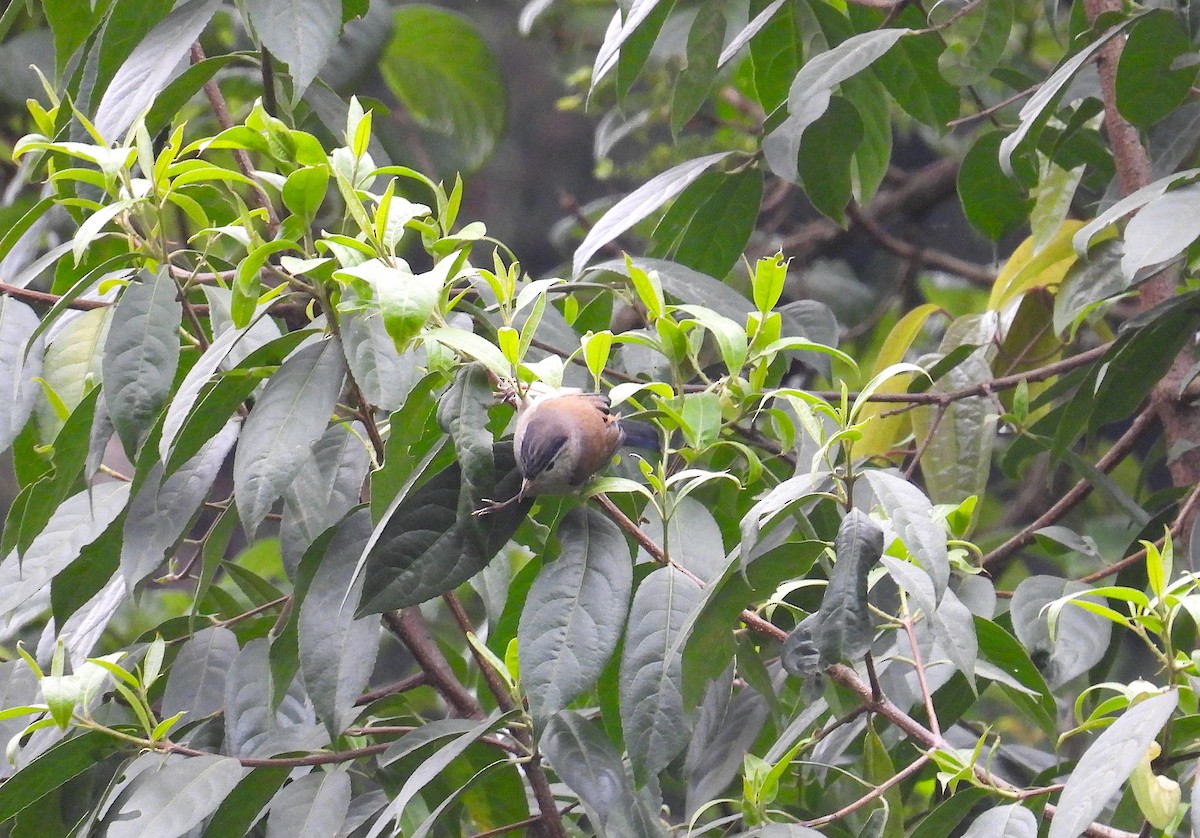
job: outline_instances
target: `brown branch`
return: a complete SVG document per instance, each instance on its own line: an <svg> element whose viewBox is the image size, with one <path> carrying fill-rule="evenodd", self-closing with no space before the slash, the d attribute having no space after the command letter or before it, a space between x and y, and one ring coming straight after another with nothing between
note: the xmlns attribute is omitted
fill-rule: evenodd
<svg viewBox="0 0 1200 838"><path fill-rule="evenodd" d="M1192 489L1169 529L1172 539L1178 538L1188 527L1196 512L1197 508L1200 504L1200 485ZM1077 581L1089 584L1119 573L1129 567L1144 561L1149 550L1145 547L1133 554L1090 574L1080 577ZM1165 537L1157 539L1154 543L1155 547L1161 549L1165 543Z"/></svg>
<svg viewBox="0 0 1200 838"><path fill-rule="evenodd" d="M267 213L269 237L273 237L279 226L279 220L273 205L263 189L257 182L254 167L248 153L243 149L236 148L231 150L233 157L243 175L255 183L252 189L256 203ZM226 102L215 79L210 79L202 86L214 115L222 130L226 130L234 126ZM196 65L206 59L199 41L191 45L191 62Z"/></svg>
<svg viewBox="0 0 1200 838"><path fill-rule="evenodd" d="M1044 513L982 558L981 567L991 571L995 565L1034 540L1036 531L1057 522L1089 495L1093 489L1091 482L1085 478L1080 480ZM1097 462L1096 467L1101 471L1107 473L1129 454L1139 439L1149 430L1155 419L1154 411L1142 410L1136 416L1128 429Z"/></svg>
<svg viewBox="0 0 1200 838"><path fill-rule="evenodd" d="M428 684L428 679L424 672L419 672L413 675L390 684L362 694L355 702L355 706L362 706L383 698L411 690Z"/></svg>
<svg viewBox="0 0 1200 838"><path fill-rule="evenodd" d="M0 282L0 292L17 299L50 305L54 305L61 300L61 296ZM68 304L69 308L77 310L90 310L108 307L112 303L101 300L77 299Z"/></svg>
<svg viewBox="0 0 1200 838"><path fill-rule="evenodd" d="M990 288L994 283L997 274L988 267L964 260L942 251L913 244L890 234L871 214L852 204L847 209L848 214L854 222L870 235L882 248L906 260L917 262L965 278L978 285Z"/></svg>
<svg viewBox="0 0 1200 838"><path fill-rule="evenodd" d="M854 693L866 711L882 716L926 749L953 750L953 746L941 735L927 728L861 679L851 667L838 663L827 668L824 673L837 683ZM596 495L597 501L619 526L632 536L660 564L669 564L670 560L662 549L604 495ZM781 642L787 638L786 632L748 609L741 611L740 619L746 626L766 637ZM991 774L986 768L976 765L973 771L981 782L1007 795L1019 795L1023 790ZM1092 838L1136 838L1135 834L1092 823L1083 833ZM1053 804L1046 803L1044 810L1046 816L1052 818L1056 810ZM692 575L693 579L703 587L705 583Z"/></svg>
<svg viewBox="0 0 1200 838"><path fill-rule="evenodd" d="M914 393L874 393L867 397L867 401L891 403L923 405L941 405L971 397L990 396L995 392L1013 388L1024 382L1039 382L1086 365L1102 357L1113 346L1110 342L1035 369L996 378L954 391ZM842 394L838 391L810 391L812 395L828 400L841 400ZM861 398L861 394L853 392L848 394L849 401L855 401Z"/></svg>
<svg viewBox="0 0 1200 838"><path fill-rule="evenodd" d="M914 669L917 676L928 719L929 728L936 736L941 736L941 730L933 704L932 695L928 685L925 668L922 662L913 622L910 616L906 616L902 623L910 644Z"/></svg>
<svg viewBox="0 0 1200 838"><path fill-rule="evenodd" d="M856 811L881 796L894 786L909 776L922 769L931 759L931 754L923 753L920 757L884 782L875 787L866 794L851 803L832 813L810 821L803 821L801 825L810 828L814 828L828 824L840 819Z"/></svg>
<svg viewBox="0 0 1200 838"><path fill-rule="evenodd" d="M388 628L400 639L413 655L429 682L448 703L454 715L462 718L483 719L485 714L473 694L459 682L448 662L434 641L420 611L415 608L407 608L400 611L384 612L383 619Z"/></svg>

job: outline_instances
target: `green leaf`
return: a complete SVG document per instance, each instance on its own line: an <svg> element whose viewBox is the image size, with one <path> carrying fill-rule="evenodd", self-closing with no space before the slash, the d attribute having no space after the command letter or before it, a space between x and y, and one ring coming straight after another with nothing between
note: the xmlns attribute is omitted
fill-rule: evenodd
<svg viewBox="0 0 1200 838"><path fill-rule="evenodd" d="M596 222L574 254L572 271L574 276L579 276L593 255L605 245L648 216L668 201L681 193L711 167L730 156L731 152L721 152L708 155L681 163L656 176L619 201Z"/></svg>
<svg viewBox="0 0 1200 838"><path fill-rule="evenodd" d="M943 40L940 32L925 32L900 39L896 48L888 51L879 58L874 68L874 74L893 96L897 104L916 120L940 132L946 130L947 123L959 114L960 89L945 79L939 71L939 59L943 51ZM916 8L906 8L896 17L896 24L920 28L926 25L921 13ZM880 17L852 6L852 19L875 20Z"/></svg>
<svg viewBox="0 0 1200 838"><path fill-rule="evenodd" d="M171 79L178 64L188 52L221 4L219 0L189 0L176 8L142 38L121 65L106 88L95 113L94 125L108 141L118 140L140 115L144 113Z"/></svg>
<svg viewBox="0 0 1200 838"><path fill-rule="evenodd" d="M48 388L53 391L69 411L73 411L101 377L102 348L108 331L110 310L106 308L84 312L68 320L50 339L43 359L42 376ZM45 440L55 438L63 426L64 420L44 397L37 405L39 430Z"/></svg>
<svg viewBox="0 0 1200 838"><path fill-rule="evenodd" d="M1040 727L1048 738L1058 736L1056 703L1049 687L1025 650L1011 634L994 622L975 616L974 623L982 662L990 663L1000 671L1016 679L1025 689L1035 693L1036 697L1014 689L1006 689L1008 696ZM995 679L987 672L986 667L977 664L977 672L980 677ZM1002 686L1007 686L1004 681L996 681Z"/></svg>
<svg viewBox="0 0 1200 838"><path fill-rule="evenodd" d="M1144 278L1146 272L1156 270L1161 264L1182 254L1200 235L1200 184L1191 184L1171 191L1142 207L1126 226L1124 237L1125 246L1120 268L1128 281L1133 282Z"/></svg>
<svg viewBox="0 0 1200 838"><path fill-rule="evenodd" d="M752 67L754 88L759 102L769 114L786 101L791 80L795 77L803 62L803 43L802 34L791 3L786 3L750 41L750 59ZM751 7L755 9L765 4L758 0Z"/></svg>
<svg viewBox="0 0 1200 838"><path fill-rule="evenodd" d="M371 614L416 605L456 587L483 568L507 542L525 518L533 502L532 498L482 517L473 516L460 503L463 481L461 467L455 462L412 493L399 495L397 507L377 525L375 538L364 558L364 594L358 614ZM500 476L495 486L475 485L481 506L484 497L506 499L516 494L521 481L510 446L502 443L495 450L495 473Z"/></svg>
<svg viewBox="0 0 1200 838"><path fill-rule="evenodd" d="M13 774L0 787L0 822L8 822L20 812L37 803L52 792L89 770L125 746L121 741L100 731L88 731L60 740Z"/></svg>
<svg viewBox="0 0 1200 838"><path fill-rule="evenodd" d="M402 405L419 376L418 365L421 361L421 348L399 353L384 324L380 300L374 296L360 298L352 285L344 289L340 311L340 323L344 349L351 374L370 404L387 411L396 410Z"/></svg>
<svg viewBox="0 0 1200 838"><path fill-rule="evenodd" d="M622 729L630 759L638 776L654 776L687 745L691 730L684 712L682 689L682 656L681 633L695 607L703 598L703 589L676 569L668 566L657 569L644 579L637 589L630 610L620 671L621 688L620 695Z"/></svg>
<svg viewBox="0 0 1200 838"><path fill-rule="evenodd" d="M115 482L101 484L72 496L57 506L48 522L20 557L14 552L7 555L0 564L0 615L4 615L25 604L27 600L47 588L54 577L74 561L85 547L104 533L126 504L130 491L130 484Z"/></svg>
<svg viewBox="0 0 1200 838"><path fill-rule="evenodd" d="M667 258L713 277L724 279L736 265L753 231L762 197L762 173L754 167L734 173L708 172L700 177L678 197L660 221L653 234L655 244L649 255Z"/></svg>
<svg viewBox="0 0 1200 838"><path fill-rule="evenodd" d="M796 166L797 174L807 196L816 209L840 225L845 223L845 209L852 196L853 184L851 169L852 160L863 138L863 125L856 108L847 100L839 96L830 98L824 113L807 127L800 141Z"/></svg>
<svg viewBox="0 0 1200 838"><path fill-rule="evenodd" d="M275 56L287 64L291 74L293 86L292 98L293 104L298 101L332 53L341 29L342 9L340 0L248 0L246 6L250 21L265 47Z"/></svg>
<svg viewBox="0 0 1200 838"><path fill-rule="evenodd" d="M883 554L883 531L867 514L856 508L849 511L840 524L834 546L836 561L822 600L813 634L822 668L841 661L857 662L869 648L874 636L874 627L867 601L867 576Z"/></svg>
<svg viewBox="0 0 1200 838"><path fill-rule="evenodd" d="M416 337L437 308L445 282L449 279L445 274L455 260L446 258L431 271L417 275L408 270L391 266L379 259L372 259L350 268L334 272L335 279L362 281L357 296L370 300L372 307L377 309L397 352L404 352L412 339Z"/></svg>
<svg viewBox="0 0 1200 838"><path fill-rule="evenodd" d="M1026 578L1017 587L1012 598L1010 610L1014 632L1033 660L1037 663L1050 688L1055 689L1088 670L1102 659L1110 643L1113 625L1107 620L1080 607L1068 606L1059 614L1055 636L1051 637L1045 607L1063 596L1089 590L1091 586L1057 577L1041 575Z"/></svg>
<svg viewBox="0 0 1200 838"><path fill-rule="evenodd" d="M239 428L237 423L229 422L224 429L206 443L194 457L164 480L162 463L156 463L132 499L123 530L120 549L120 562L122 573L130 590L161 565L168 551L182 535L211 488L237 437Z"/></svg>
<svg viewBox="0 0 1200 838"><path fill-rule="evenodd" d="M940 31L945 43L945 49L938 58L938 64L942 77L954 86L963 87L979 83L986 79L1004 55L1014 18L1014 0L987 0L983 3L973 4ZM942 22L935 13L944 7L940 5L930 12L930 25L936 25ZM945 4L947 14L956 13L962 8L962 4Z"/></svg>
<svg viewBox="0 0 1200 838"><path fill-rule="evenodd" d="M1121 717L1099 735L1079 760L1067 780L1048 833L1048 838L1069 838L1081 834L1100 814L1114 794L1119 792L1161 729L1167 722L1178 705L1179 693L1174 689L1146 698L1130 707Z"/></svg>
<svg viewBox="0 0 1200 838"><path fill-rule="evenodd" d="M529 700L530 712L538 729L543 729L550 718L594 686L621 638L632 589L633 574L628 547L619 528L600 513L589 507L576 507L560 521L555 535L562 546L559 558L543 565L525 600L517 632L522 687Z"/></svg>
<svg viewBox="0 0 1200 838"><path fill-rule="evenodd" d="M896 534L917 562L930 576L934 583L936 599L940 599L948 584L950 573L945 529L934 518L933 505L920 489L899 475L889 471L870 469L863 473L883 511L891 522Z"/></svg>
<svg viewBox="0 0 1200 838"><path fill-rule="evenodd" d="M726 22L720 3L711 0L701 6L692 22L687 41L686 64L676 78L671 104L670 121L673 136L677 137L685 125L699 109L708 96L717 73L719 55L725 39Z"/></svg>
<svg viewBox="0 0 1200 838"><path fill-rule="evenodd" d="M233 790L226 797L209 821L202 838L224 838L231 835L245 835L259 819L265 807L289 776L292 770L285 766L258 767L248 772Z"/></svg>
<svg viewBox="0 0 1200 838"><path fill-rule="evenodd" d="M8 449L29 420L40 390L35 380L40 374L42 359L42 343L40 338L30 344L30 338L38 327L38 316L29 306L9 296L0 297L0 452Z"/></svg>
<svg viewBox="0 0 1200 838"><path fill-rule="evenodd" d="M934 503L957 503L970 495L983 496L987 484L995 440L996 408L987 397L970 397L953 402L944 412L939 423L935 427L933 408L922 408L913 412L913 423L916 440L929 440L921 457L921 467L927 489ZM943 376L930 388L930 392L947 392L992 380L993 375L981 351L975 351Z"/></svg>
<svg viewBox="0 0 1200 838"><path fill-rule="evenodd" d="M554 717L541 740L541 750L558 776L578 795L591 820L598 824L605 834L633 838L658 838L664 834L658 823L657 813L648 812L642 798L636 793L624 763L609 738L597 724L572 711L565 711Z"/></svg>
<svg viewBox="0 0 1200 838"><path fill-rule="evenodd" d="M365 428L357 421L349 425L339 423L332 425L313 446L302 468L283 494L284 505L280 525L281 550L285 567L293 577L305 552L321 533L338 522L359 502L371 459Z"/></svg>
<svg viewBox="0 0 1200 838"><path fill-rule="evenodd" d="M1123 255L1123 244L1118 240L1113 239L1102 243L1072 265L1064 278L1054 299L1053 321L1055 333L1067 339L1073 337L1079 322L1129 287L1129 281L1119 266Z"/></svg>
<svg viewBox="0 0 1200 838"><path fill-rule="evenodd" d="M300 168L288 175L282 189L282 199L286 207L307 225L312 223L325 197L328 185L329 169L320 165Z"/></svg>
<svg viewBox="0 0 1200 838"><path fill-rule="evenodd" d="M504 74L482 37L465 17L427 5L409 5L395 9L393 35L385 50L380 69L386 83L418 124L450 137L471 169L478 167L490 153L503 131L506 118Z"/></svg>
<svg viewBox="0 0 1200 838"><path fill-rule="evenodd" d="M625 42L633 36L649 18L655 25L645 27L651 30L650 44L643 45L647 54L665 15L674 3L667 3L665 9L658 10L659 14L654 14L660 0L637 0L626 10L618 9L611 20L603 42L597 52L593 67L591 81L592 90L616 65ZM632 69L635 76L638 69ZM633 83L631 78L627 84Z"/></svg>
<svg viewBox="0 0 1200 838"><path fill-rule="evenodd" d="M186 833L213 812L242 779L245 771L236 759L211 755L183 757L172 755L158 758L159 768L142 771L121 793L106 817L107 834L111 838L139 838L153 834L159 838L176 838Z"/></svg>
<svg viewBox="0 0 1200 838"><path fill-rule="evenodd" d="M975 690L975 666L978 650L978 645L971 614L950 589L944 592L940 605L936 603L933 582L924 571L915 565L885 555L881 559L891 577L905 590L920 609L942 651L959 672L966 678L973 691Z"/></svg>
<svg viewBox="0 0 1200 838"><path fill-rule="evenodd" d="M973 226L994 241L1015 230L1028 220L1031 201L1017 183L1002 172L999 162L999 148L1005 137L998 131L980 134L965 156L958 175L957 188L964 212Z"/></svg>
<svg viewBox="0 0 1200 838"><path fill-rule="evenodd" d="M155 276L143 276L142 281L128 284L114 310L104 350L102 370L105 399L109 415L128 456L132 458L165 404L172 388L180 350L178 331L183 313L176 299L177 287L164 267Z"/></svg>
<svg viewBox="0 0 1200 838"><path fill-rule="evenodd" d="M267 824L267 838L324 838L339 832L351 803L351 777L347 770L322 771L318 770L290 782L272 798Z"/></svg>
<svg viewBox="0 0 1200 838"><path fill-rule="evenodd" d="M1155 9L1140 18L1130 31L1120 53L1115 86L1117 108L1122 115L1136 126L1147 127L1163 119L1184 102L1197 75L1197 63L1186 58L1193 50L1190 37L1180 26L1174 14L1166 9Z"/></svg>
<svg viewBox="0 0 1200 838"><path fill-rule="evenodd" d="M1020 804L1015 803L995 807L976 817L963 835L963 838L992 838L997 835L1003 838L1035 838L1038 834L1038 820L1031 811Z"/></svg>
<svg viewBox="0 0 1200 838"><path fill-rule="evenodd" d="M789 93L787 119L763 139L762 148L771 169L785 179L794 182L798 180L797 161L803 133L824 114L831 100L833 87L850 78L868 67L895 45L898 40L910 32L906 29L882 29L860 34L809 60L794 78Z"/></svg>
<svg viewBox="0 0 1200 838"><path fill-rule="evenodd" d="M398 819L412 799L453 761L461 755L469 746L501 723L504 718L498 711L490 717L468 729L454 738L420 763L416 770L407 776L403 785L377 820L369 834L373 837L379 835L391 821ZM397 747L414 735L408 734L389 749L380 759L380 763L385 766L398 759L402 751Z"/></svg>
<svg viewBox="0 0 1200 838"><path fill-rule="evenodd" d="M189 720L199 720L221 711L225 705L225 689L227 674L239 651L237 638L227 627L211 626L197 632L183 644L170 669L162 702L162 716L167 717L185 711Z"/></svg>
<svg viewBox="0 0 1200 838"><path fill-rule="evenodd" d="M357 714L355 702L366 689L374 667L379 643L379 622L373 617L355 619L352 604L360 597L360 589L354 583L354 569L371 533L370 511L364 508L345 518L327 548L300 607L299 626L299 659L306 690L332 739L336 739Z"/></svg>
<svg viewBox="0 0 1200 838"><path fill-rule="evenodd" d="M301 348L286 361L268 382L246 421L241 434L234 461L234 492L239 514L247 533L255 532L263 518L303 466L310 446L323 434L329 423L345 375L345 363L338 339L325 339Z"/></svg>
<svg viewBox="0 0 1200 838"><path fill-rule="evenodd" d="M1014 174L1014 154L1025 151L1029 141L1036 142L1038 135L1048 119L1053 115L1054 106L1074 76L1103 45L1141 17L1136 14L1110 27L1095 40L1062 62L1059 66L1039 87L1022 108L1018 115L1020 120L1018 127L1001 142L999 152L1001 170L1010 177Z"/></svg>

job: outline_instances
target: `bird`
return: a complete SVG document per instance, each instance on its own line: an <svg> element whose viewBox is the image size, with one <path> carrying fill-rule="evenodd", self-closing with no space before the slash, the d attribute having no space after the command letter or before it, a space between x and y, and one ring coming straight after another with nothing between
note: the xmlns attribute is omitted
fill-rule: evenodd
<svg viewBox="0 0 1200 838"><path fill-rule="evenodd" d="M648 423L624 418L612 411L607 395L568 388L557 390L536 386L519 395L513 388L502 389L501 396L518 404L513 450L523 480L518 493L506 502L486 501L486 505L475 511L476 515L488 514L533 496L570 494L580 488L625 445L658 450L661 443L656 428Z"/></svg>

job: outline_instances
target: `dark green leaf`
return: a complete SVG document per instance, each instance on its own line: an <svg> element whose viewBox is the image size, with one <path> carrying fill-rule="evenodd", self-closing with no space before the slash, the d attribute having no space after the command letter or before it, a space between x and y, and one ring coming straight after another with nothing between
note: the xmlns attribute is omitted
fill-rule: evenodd
<svg viewBox="0 0 1200 838"><path fill-rule="evenodd" d="M1050 636L1047 616L1043 610L1044 606L1063 596L1091 589L1089 585L1052 576L1040 575L1026 578L1017 586L1011 602L1010 611L1014 633L1037 664L1050 688L1055 689L1088 670L1102 659L1110 643L1113 625L1105 618L1077 606L1068 606L1059 613L1054 638Z"/></svg>
<svg viewBox="0 0 1200 838"><path fill-rule="evenodd" d="M102 484L74 495L59 504L49 521L21 557L15 552L8 554L0 565L0 616L27 604L30 598L47 590L52 579L78 557L83 548L99 537L118 516L128 500L130 488L129 484L114 482Z"/></svg>
<svg viewBox="0 0 1200 838"><path fill-rule="evenodd" d="M247 532L254 533L263 518L304 465L310 447L326 430L342 387L345 369L340 343L336 338L316 342L299 350L288 359L268 382L246 421L236 450L234 466L234 488L239 514Z"/></svg>
<svg viewBox="0 0 1200 838"><path fill-rule="evenodd" d="M999 160L999 150L1004 137L998 132L988 132L979 136L965 156L959 172L957 188L964 212L973 226L992 239L998 239L1028 222L1031 201L1017 183L1001 171Z"/></svg>
<svg viewBox="0 0 1200 838"><path fill-rule="evenodd" d="M619 754L599 726L574 712L564 711L552 720L541 740L541 750L556 773L579 797L586 810L606 834L626 836L630 838L656 838L664 834L655 817L651 815L635 792L627 770Z"/></svg>
<svg viewBox="0 0 1200 838"><path fill-rule="evenodd" d="M299 626L299 658L306 688L319 718L323 721L332 738L336 738L355 716L355 701L365 690L373 670L379 642L379 623L376 617L354 618L354 607L360 595L359 585L354 584L354 571L360 555L370 536L370 511L364 508L345 518L326 550L300 607Z"/></svg>
<svg viewBox="0 0 1200 838"><path fill-rule="evenodd" d="M1029 656L1014 637L994 622L975 616L974 621L981 658L1017 680L1025 687L1036 692L1040 698L1034 698L1015 690L1008 690L1010 698L1034 720L1048 737L1057 735L1056 705L1050 689ZM981 677L987 676L981 671Z"/></svg>
<svg viewBox="0 0 1200 838"><path fill-rule="evenodd" d="M247 9L251 21L264 46L275 56L287 64L292 77L293 87L292 99L297 102L332 52L341 29L342 11L340 0L248 0Z"/></svg>
<svg viewBox="0 0 1200 838"><path fill-rule="evenodd" d="M939 59L943 51L943 40L940 32L925 32L900 39L895 49L890 50L880 57L874 67L874 73L893 96L897 104L916 120L940 132L946 130L946 124L958 115L960 95L959 88L945 79L939 70ZM902 10L895 20L896 25L920 28L926 25L921 12L913 6ZM881 15L868 12L865 7L851 7L852 21L880 20Z"/></svg>
<svg viewBox="0 0 1200 838"><path fill-rule="evenodd" d="M762 173L756 169L750 168L731 174L712 172L705 174L681 194L660 222L653 235L656 245L650 255L666 257L711 277L722 278L729 274L740 258L754 228L762 198Z"/></svg>
<svg viewBox="0 0 1200 838"><path fill-rule="evenodd" d="M869 648L874 636L874 626L867 600L867 575L883 554L883 531L867 514L856 508L850 510L841 522L834 545L836 561L822 600L813 634L822 668L843 661L858 661Z"/></svg>
<svg viewBox="0 0 1200 838"><path fill-rule="evenodd" d="M225 838L232 835L245 835L259 818L267 804L291 774L291 768L284 766L253 768L225 798L210 820L203 834L203 838Z"/></svg>
<svg viewBox="0 0 1200 838"><path fill-rule="evenodd" d="M93 768L102 761L125 746L120 740L98 731L88 731L65 739L55 744L10 776L0 787L0 822L7 822L17 814L76 777Z"/></svg>
<svg viewBox="0 0 1200 838"><path fill-rule="evenodd" d="M171 667L162 704L162 715L167 718L182 711L187 713L189 720L198 720L218 712L224 708L226 678L230 668L239 651L237 639L231 630L217 625L199 631L184 644Z"/></svg>
<svg viewBox="0 0 1200 838"><path fill-rule="evenodd" d="M338 833L349 808L351 797L351 775L345 770L324 771L318 770L293 781L278 792L272 800L267 825L267 838L324 838Z"/></svg>
<svg viewBox="0 0 1200 838"><path fill-rule="evenodd" d="M310 455L296 477L283 494L284 504L280 527L281 550L285 567L293 577L306 550L321 533L338 522L358 503L370 464L370 454L365 430L360 423L332 425L313 446Z"/></svg>
<svg viewBox="0 0 1200 838"><path fill-rule="evenodd" d="M454 588L482 569L504 545L521 524L533 502L532 498L482 517L473 516L460 505L463 483L461 467L456 462L401 500L391 515L377 526L377 535L365 558L364 596L358 614L378 613L418 604ZM473 487L482 497L504 500L516 494L521 481L509 444L500 444L494 452L498 482L493 486L477 485Z"/></svg>
<svg viewBox="0 0 1200 838"><path fill-rule="evenodd" d="M683 127L699 109L708 96L717 73L719 55L725 39L726 22L721 4L710 0L698 10L689 33L687 43L687 63L677 76L671 104L670 122L673 135L678 136Z"/></svg>
<svg viewBox="0 0 1200 838"><path fill-rule="evenodd" d="M176 301L177 287L165 268L153 276L142 275L142 280L127 286L116 306L105 345L103 364L103 383L109 415L128 455L132 458L168 397L173 383L180 350L178 332L182 315L180 306Z"/></svg>
<svg viewBox="0 0 1200 838"><path fill-rule="evenodd" d="M687 744L691 729L684 714L682 672L683 632L695 607L704 597L703 588L669 565L655 570L639 584L631 606L621 664L621 715L627 751L638 776L653 776L668 764Z"/></svg>
<svg viewBox="0 0 1200 838"><path fill-rule="evenodd" d="M753 70L754 87L760 104L769 113L786 101L790 83L798 71L803 61L803 38L791 3L787 3L750 42L750 57ZM755 0L751 7L756 13L766 0Z"/></svg>
<svg viewBox="0 0 1200 838"><path fill-rule="evenodd" d="M1174 14L1166 9L1155 9L1140 18L1130 31L1121 51L1116 77L1116 104L1122 115L1136 126L1147 127L1161 120L1178 107L1187 97L1197 74L1197 63L1185 59L1182 67L1175 64L1193 52L1192 41L1179 24Z"/></svg>
<svg viewBox="0 0 1200 838"><path fill-rule="evenodd" d="M808 126L800 141L796 166L799 180L808 198L816 209L839 224L844 224L845 208L852 196L853 182L851 174L852 158L863 138L863 126L857 110L850 102L839 96L833 96L829 101L823 114Z"/></svg>
<svg viewBox="0 0 1200 838"><path fill-rule="evenodd" d="M651 214L668 201L678 195L710 168L730 156L731 152L722 152L708 155L681 163L656 176L619 201L598 219L576 251L573 258L573 273L576 277L584 270L592 256L605 245Z"/></svg>
<svg viewBox="0 0 1200 838"><path fill-rule="evenodd" d="M601 513L588 507L577 507L561 520L555 535L563 547L557 559L543 565L525 601L518 629L521 679L535 724L541 730L551 716L566 708L575 698L594 686L617 645L625 624L633 577L628 547L620 530Z"/></svg>

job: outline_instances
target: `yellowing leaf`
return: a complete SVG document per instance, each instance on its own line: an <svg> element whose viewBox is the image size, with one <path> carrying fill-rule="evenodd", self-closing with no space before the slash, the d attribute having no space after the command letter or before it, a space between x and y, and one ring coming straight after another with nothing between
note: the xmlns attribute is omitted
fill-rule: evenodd
<svg viewBox="0 0 1200 838"><path fill-rule="evenodd" d="M1028 238L1017 247L996 278L988 304L989 309L999 311L1021 294L1035 288L1056 286L1061 282L1067 271L1076 262L1077 256L1072 246L1072 238L1077 231L1084 226L1084 222L1077 220L1066 220L1041 250L1035 253L1033 238Z"/></svg>

